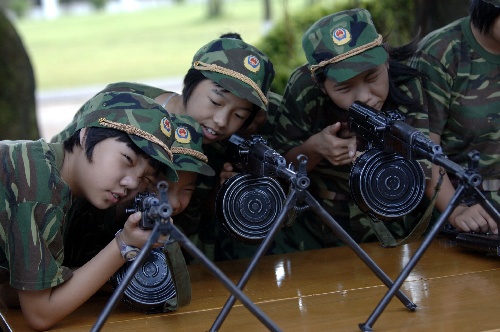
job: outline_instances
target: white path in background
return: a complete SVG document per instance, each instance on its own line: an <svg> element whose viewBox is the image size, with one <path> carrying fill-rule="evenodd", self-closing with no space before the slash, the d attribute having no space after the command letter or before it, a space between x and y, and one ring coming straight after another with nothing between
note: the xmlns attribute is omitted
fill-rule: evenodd
<svg viewBox="0 0 500 332"><path fill-rule="evenodd" d="M106 86L104 85L97 85L86 87L49 91L44 91L37 93L36 97L37 103L37 119L41 137L49 140L66 126L72 119L77 110L90 98ZM165 79L142 81L140 82L161 88L168 91L174 91L180 93L182 89L182 78L169 78Z"/></svg>

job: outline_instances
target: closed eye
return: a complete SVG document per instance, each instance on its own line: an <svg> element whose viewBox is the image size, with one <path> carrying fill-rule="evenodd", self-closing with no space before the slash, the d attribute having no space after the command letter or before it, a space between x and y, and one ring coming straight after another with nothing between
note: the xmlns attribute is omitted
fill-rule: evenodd
<svg viewBox="0 0 500 332"><path fill-rule="evenodd" d="M216 106L219 106L220 108L221 104L217 103L217 102L210 98L209 98L212 104Z"/></svg>
<svg viewBox="0 0 500 332"><path fill-rule="evenodd" d="M344 93L348 92L350 90L350 86L346 85L342 85L340 86L336 86L334 89L334 91Z"/></svg>
<svg viewBox="0 0 500 332"><path fill-rule="evenodd" d="M374 74L376 75L371 75L366 78L366 81L370 83L376 82L379 76L378 74Z"/></svg>
<svg viewBox="0 0 500 332"><path fill-rule="evenodd" d="M246 115L242 115L238 113L233 114L238 118L242 120L244 120L248 117Z"/></svg>
<svg viewBox="0 0 500 332"><path fill-rule="evenodd" d="M127 163L130 163L128 164L133 165L133 161L132 157L128 156L130 155L124 154L123 155L127 161Z"/></svg>

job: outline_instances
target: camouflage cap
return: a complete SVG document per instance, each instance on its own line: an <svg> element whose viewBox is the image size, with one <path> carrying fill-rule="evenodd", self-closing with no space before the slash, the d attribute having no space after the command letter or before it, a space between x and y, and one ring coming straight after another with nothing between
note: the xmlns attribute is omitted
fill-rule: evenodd
<svg viewBox="0 0 500 332"><path fill-rule="evenodd" d="M312 73L323 70L327 77L337 82L343 82L365 71L379 66L387 61L388 55L382 44L382 37L376 30L369 12L364 9L353 9L336 13L323 17L315 23L307 30L302 39L302 45Z"/></svg>
<svg viewBox="0 0 500 332"><path fill-rule="evenodd" d="M491 4L495 6L496 7L500 7L500 0L483 0L483 1Z"/></svg>
<svg viewBox="0 0 500 332"><path fill-rule="evenodd" d="M169 116L162 107L153 100L145 96L129 92L106 92L98 94L85 103L82 114L77 121L77 125L76 130L86 127L99 127L115 129L126 132L134 143L148 155L153 158L166 165L166 176L169 181L177 181L178 179L173 162L173 155L170 148L174 140L173 132L175 129Z"/></svg>
<svg viewBox="0 0 500 332"><path fill-rule="evenodd" d="M202 149L203 134L201 125L188 115L182 115L172 114L171 119L175 127L174 141L171 148L173 155L174 169L177 171L189 171L198 173L209 176L215 175L214 170L207 164L208 160Z"/></svg>
<svg viewBox="0 0 500 332"><path fill-rule="evenodd" d="M266 96L275 75L273 66L269 58L254 47L246 43L239 39L229 38L221 38L210 42L197 51L193 59L192 68L200 70L205 77L215 82L235 95L249 101L262 109L266 109L268 101Z"/></svg>

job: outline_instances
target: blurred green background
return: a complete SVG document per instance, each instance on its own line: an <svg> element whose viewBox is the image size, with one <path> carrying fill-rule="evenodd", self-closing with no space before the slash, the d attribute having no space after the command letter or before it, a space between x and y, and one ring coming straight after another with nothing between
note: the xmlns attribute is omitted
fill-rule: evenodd
<svg viewBox="0 0 500 332"><path fill-rule="evenodd" d="M205 4L188 2L143 9L132 12L111 13L100 11L84 15L70 15L50 20L19 19L14 24L24 42L33 64L38 89L42 90L127 80L138 80L162 77L183 76L189 69L193 55L201 46L227 32L239 32L244 40L252 44L260 40L264 32L264 15L261 0L226 1L221 17L209 18ZM283 14L283 1L271 1L274 21L280 20ZM287 0L290 13L305 8L306 0Z"/></svg>
<svg viewBox="0 0 500 332"><path fill-rule="evenodd" d="M50 18L41 14L39 0L0 0L0 139L34 139L42 135L49 136L48 132L58 130L84 101L109 83L120 81L132 81L161 86L168 80L169 89L180 90L183 76L190 67L193 55L201 46L225 33L232 32L239 33L245 41L256 46L272 59L276 73L271 89L275 92L282 93L288 78L295 68L306 61L301 48L302 34L319 18L337 11L359 7L368 9L371 13L378 31L384 36L387 43L394 46L405 44L420 30L422 35L467 14L468 0L186 0L42 0L47 2L59 1L61 15ZM40 135L37 120L43 128ZM131 3L133 8L120 7ZM63 98L73 104L63 104Z"/></svg>
<svg viewBox="0 0 500 332"><path fill-rule="evenodd" d="M268 16L271 16L272 30L266 29L265 0L218 0L221 9L219 15L210 15L208 9L209 0L201 1L176 0L170 3L129 12L114 12L99 10L83 15L63 15L58 18L49 20L21 18L15 21L15 26L23 40L34 69L37 90L54 89L122 81L141 81L154 78L173 77L182 77L190 67L192 56L202 45L224 33L238 32L245 41L255 45L271 58L278 75L273 84L273 90L281 94L291 71L305 61L300 42L302 35L312 23L321 17L340 10L361 7L370 10L378 29L392 45L400 45L409 41L417 32L420 25L417 8L430 5L416 0L268 0ZM465 10L456 10L454 16L461 17L467 14ZM459 5L469 0L454 0ZM448 15L450 22L454 15ZM449 1L439 0L443 4Z"/></svg>

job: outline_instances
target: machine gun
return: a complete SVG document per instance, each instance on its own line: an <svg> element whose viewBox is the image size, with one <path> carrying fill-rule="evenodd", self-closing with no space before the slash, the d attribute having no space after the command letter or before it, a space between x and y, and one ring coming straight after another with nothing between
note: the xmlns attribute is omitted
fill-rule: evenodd
<svg viewBox="0 0 500 332"><path fill-rule="evenodd" d="M165 303L177 295L173 279L172 273L169 268L166 255L161 248L154 248L150 252L146 260L141 267L126 286L122 300L130 307L136 310L149 313L155 313L165 311ZM168 222L173 210L168 201L167 196L168 184L164 181L160 181L157 186L159 197L153 192L143 192L136 195L132 209L126 209L126 213L134 213L141 210L141 219L139 222L139 227L144 230L151 230L156 223L160 223L166 220ZM116 289L122 284L128 273L133 262L126 262L111 278L111 285Z"/></svg>
<svg viewBox="0 0 500 332"><path fill-rule="evenodd" d="M158 183L157 187L159 194L159 199L154 192L143 192L136 195L132 209L126 209L126 213L129 214L139 211L142 213L141 219L139 223L140 228L144 230L148 230L152 229L156 221L163 219L167 219L172 215L173 210L168 201L167 194L168 184L164 180Z"/></svg>
<svg viewBox="0 0 500 332"><path fill-rule="evenodd" d="M227 234L247 243L260 242L266 235L282 209L286 197L282 187L276 178L279 177L296 182L305 189L310 184L305 170L302 176L287 167L285 158L267 145L267 141L261 136L255 134L249 139L245 139L237 135L232 135L229 140L230 144L229 149L232 161L241 169L242 173L232 177L225 182L218 192L216 200L216 217Z"/></svg>
<svg viewBox="0 0 500 332"><path fill-rule="evenodd" d="M349 109L349 124L350 128L368 149L361 157L357 159L352 168L350 178L351 193L356 203L362 211L377 219L388 219L405 215L416 207L422 198L425 190L425 176L416 159L426 159L455 175L471 187L476 187L481 183L482 178L477 171L479 155L476 151L472 155L468 170L450 160L444 155L441 146L426 137L423 133L404 122L404 117L398 111L378 111L360 102L355 102Z"/></svg>
<svg viewBox="0 0 500 332"><path fill-rule="evenodd" d="M390 153L396 153L407 159L426 159L435 164L443 167L460 178L466 180L469 185L476 186L480 184L482 180L481 176L474 172L469 172L459 165L451 161L443 154L441 146L435 143L421 132L404 122L404 118L398 111L378 111L360 102L355 102L349 109L349 118L350 128L356 135L367 143L369 148L374 147Z"/></svg>
<svg viewBox="0 0 500 332"><path fill-rule="evenodd" d="M251 174L257 177L269 176L270 177L276 177L281 170L286 168L286 159L267 145L267 141L261 136L257 135L252 135L250 139L247 140L235 134L233 134L228 141L233 144L230 147L232 158L235 162L242 170L243 172Z"/></svg>

